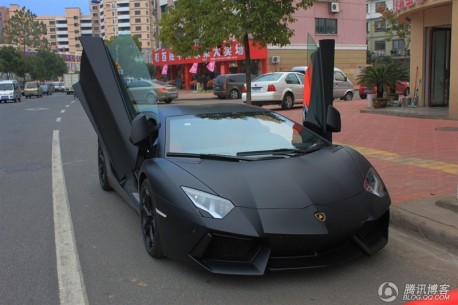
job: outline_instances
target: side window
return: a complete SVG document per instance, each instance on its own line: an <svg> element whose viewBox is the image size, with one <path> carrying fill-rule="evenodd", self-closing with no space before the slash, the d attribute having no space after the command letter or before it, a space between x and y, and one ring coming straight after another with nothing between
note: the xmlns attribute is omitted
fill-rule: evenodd
<svg viewBox="0 0 458 305"><path fill-rule="evenodd" d="M303 85L304 83L304 81L305 75L301 73L298 75L300 80Z"/></svg>
<svg viewBox="0 0 458 305"><path fill-rule="evenodd" d="M346 81L346 77L340 72L339 71L335 71L334 73L334 77L336 81Z"/></svg>
<svg viewBox="0 0 458 305"><path fill-rule="evenodd" d="M291 74L288 74L285 80L287 84L300 84L299 81L299 80L295 74L289 73Z"/></svg>
<svg viewBox="0 0 458 305"><path fill-rule="evenodd" d="M228 82L231 83L236 82L236 78L233 76L229 76L228 78Z"/></svg>

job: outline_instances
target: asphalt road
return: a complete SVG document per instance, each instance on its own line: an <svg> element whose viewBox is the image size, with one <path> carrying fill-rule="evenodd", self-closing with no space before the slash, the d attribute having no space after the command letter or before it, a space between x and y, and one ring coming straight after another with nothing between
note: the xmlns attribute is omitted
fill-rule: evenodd
<svg viewBox="0 0 458 305"><path fill-rule="evenodd" d="M66 187L80 269L84 281L83 292L87 299L87 304L323 304L366 304L387 304L379 298L378 289L385 282L393 282L399 289L399 297L389 304L403 304L402 298L406 285L448 285L449 289L458 287L458 258L430 245L394 230L390 231L391 237L388 246L373 257L365 257L342 266L321 270L268 273L262 277L219 276L169 259L155 260L148 256L141 240L138 215L116 193L102 191L98 183L96 149L97 138L79 102L64 94L55 94L48 97L28 99L18 103L0 104L0 304L60 304L57 259L60 254L56 254L53 197L55 191L52 180L55 167L53 151L57 144L60 149L64 178L61 185ZM58 142L52 140L58 130ZM189 101L179 101L179 103L197 103Z"/></svg>

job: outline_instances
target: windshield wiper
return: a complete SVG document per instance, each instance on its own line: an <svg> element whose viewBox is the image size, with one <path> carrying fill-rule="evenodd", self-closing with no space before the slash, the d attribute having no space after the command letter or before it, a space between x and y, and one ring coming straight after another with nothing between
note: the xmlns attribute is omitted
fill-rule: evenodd
<svg viewBox="0 0 458 305"><path fill-rule="evenodd" d="M216 160L235 162L246 161L254 161L257 159L250 158L246 158L235 156L228 155L214 154L207 154L191 153L169 152L165 155L168 157L177 157L194 158Z"/></svg>
<svg viewBox="0 0 458 305"><path fill-rule="evenodd" d="M240 156L246 156L267 155L292 155L302 153L308 153L319 150L320 146L315 144L305 149L295 148L284 148L269 150L249 151L239 152L235 155Z"/></svg>

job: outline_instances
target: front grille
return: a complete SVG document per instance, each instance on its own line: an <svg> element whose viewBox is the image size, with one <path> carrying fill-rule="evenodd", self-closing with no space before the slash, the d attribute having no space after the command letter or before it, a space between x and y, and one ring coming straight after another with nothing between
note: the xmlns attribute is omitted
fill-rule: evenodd
<svg viewBox="0 0 458 305"><path fill-rule="evenodd" d="M229 261L250 262L253 258L258 252L261 246L260 242L252 239L229 236L222 235L216 234L212 234L212 237L208 246L203 256L205 259L220 260Z"/></svg>

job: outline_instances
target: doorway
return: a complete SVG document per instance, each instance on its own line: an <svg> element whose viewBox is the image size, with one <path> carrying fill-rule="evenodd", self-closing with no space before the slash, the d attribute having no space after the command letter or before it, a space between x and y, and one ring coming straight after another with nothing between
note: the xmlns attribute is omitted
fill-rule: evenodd
<svg viewBox="0 0 458 305"><path fill-rule="evenodd" d="M449 88L450 84L449 80L450 74L450 61L451 39L451 28L432 28L430 33L430 51L429 62L430 76L428 84L429 100L429 106L448 106L449 102Z"/></svg>

